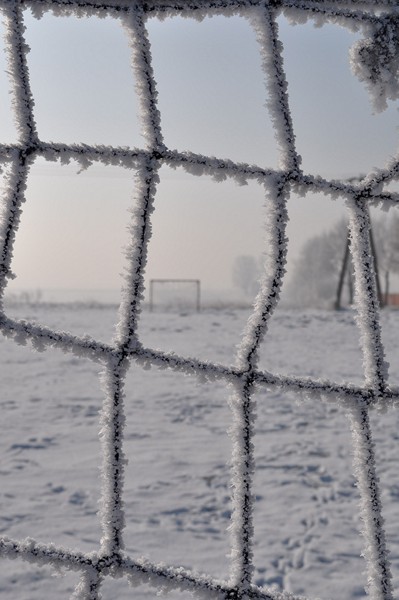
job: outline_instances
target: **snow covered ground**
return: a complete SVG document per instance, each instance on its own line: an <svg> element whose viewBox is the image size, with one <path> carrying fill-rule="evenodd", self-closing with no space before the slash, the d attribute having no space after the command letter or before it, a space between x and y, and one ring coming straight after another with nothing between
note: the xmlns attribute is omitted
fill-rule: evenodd
<svg viewBox="0 0 399 600"><path fill-rule="evenodd" d="M226 402L229 392L221 383L201 383L184 375L152 369L147 372L132 364L126 383L126 432L125 451L129 461L126 471L125 494L126 523L125 544L128 553L226 578L229 573L230 460L231 442L227 432L232 419ZM259 390L256 447L255 580L258 585L274 586L311 597L355 599L365 594L357 491L353 481L350 430L347 416L332 404L297 401L291 393ZM99 365L52 350L39 354L1 338L2 390L0 401L3 425L0 440L0 533L15 539L30 538L84 551L97 550L101 533L97 514L100 491L100 455L98 415L103 397L98 378ZM261 367L273 372L304 375L362 383L362 361L352 312L276 311L261 356ZM143 313L140 328L141 341L150 347L176 351L180 354L231 364L249 311L208 309L199 314ZM398 414L394 410L384 415L372 413L386 524L396 590L399 585L399 541ZM110 341L118 315L116 306L65 305L12 306L7 313L78 334L88 333L98 340ZM79 576L72 573L54 577L52 570L3 559L0 563L0 595L3 600L49 600L68 599ZM383 338L391 368L391 383L399 384L399 311L387 311L382 314ZM125 580L107 579L103 589L104 600L153 599L155 591L143 586L133 590ZM175 592L168 597L182 600L188 595Z"/></svg>

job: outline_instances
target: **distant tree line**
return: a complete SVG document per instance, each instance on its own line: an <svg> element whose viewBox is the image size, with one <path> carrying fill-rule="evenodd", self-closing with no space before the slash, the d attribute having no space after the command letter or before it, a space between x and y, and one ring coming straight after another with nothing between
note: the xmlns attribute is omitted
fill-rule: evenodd
<svg viewBox="0 0 399 600"><path fill-rule="evenodd" d="M246 298L250 299L254 298L259 288L259 283L262 267L261 260L249 255L241 255L236 257L233 265L232 276L233 285L241 291Z"/></svg>
<svg viewBox="0 0 399 600"><path fill-rule="evenodd" d="M345 252L347 248L348 234L348 224L344 218L338 222L328 231L309 239L304 245L295 263L295 268L289 283L287 294L292 305L303 306L331 307L336 304L337 290L341 275L345 277L346 296L348 304L353 301L354 289L354 279L352 262L350 256L346 266L346 273L342 271ZM395 211L391 216L385 215L379 219L372 219L372 232L381 289L382 303L386 303L390 289L390 277L392 273L399 273L399 214Z"/></svg>
<svg viewBox="0 0 399 600"><path fill-rule="evenodd" d="M303 246L294 264L294 268L283 291L283 297L286 303L292 306L330 308L336 304L337 291L341 276L345 294L345 303L352 303L354 294L354 279L352 262L349 256L344 274L342 268L348 241L348 222L342 218L329 230L308 239ZM391 274L399 274L399 211L394 210L378 219L372 219L373 239L381 286L382 303L386 303L390 289ZM243 255L236 258L233 267L232 276L233 284L247 299L253 299L259 288L259 281L263 267L262 260L248 255Z"/></svg>

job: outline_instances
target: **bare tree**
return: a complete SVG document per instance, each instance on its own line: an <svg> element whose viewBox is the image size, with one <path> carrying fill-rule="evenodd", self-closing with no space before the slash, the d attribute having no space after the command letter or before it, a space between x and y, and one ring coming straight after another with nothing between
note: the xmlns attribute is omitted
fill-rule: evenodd
<svg viewBox="0 0 399 600"><path fill-rule="evenodd" d="M286 296L286 300L290 305L298 306L333 307L341 265L346 246L347 234L347 222L342 218L330 231L322 233L306 241L296 261L293 274L288 285Z"/></svg>
<svg viewBox="0 0 399 600"><path fill-rule="evenodd" d="M241 255L236 257L233 267L232 278L234 286L238 288L248 297L253 297L257 292L259 285L260 270L258 262L253 256L245 255Z"/></svg>
<svg viewBox="0 0 399 600"><path fill-rule="evenodd" d="M346 220L342 219L329 231L318 235L308 240L304 245L296 262L295 270L289 284L286 296L288 301L291 305L304 306L329 307L337 304L336 298L347 285L348 303L353 301L353 268L349 249L348 226ZM384 276L385 284L384 295L386 304L389 292L390 273L399 273L399 211L393 211L389 217L374 218L372 222L373 238L373 245L375 249L375 258L380 271Z"/></svg>
<svg viewBox="0 0 399 600"><path fill-rule="evenodd" d="M384 305L388 303L390 284L390 273L399 273L399 213L395 210L380 219L374 221L373 226L375 234L375 242L379 265L384 277Z"/></svg>

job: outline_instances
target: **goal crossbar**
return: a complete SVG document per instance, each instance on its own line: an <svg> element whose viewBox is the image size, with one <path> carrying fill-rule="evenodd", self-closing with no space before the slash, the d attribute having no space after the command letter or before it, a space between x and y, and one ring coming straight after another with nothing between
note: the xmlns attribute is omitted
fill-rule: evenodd
<svg viewBox="0 0 399 600"><path fill-rule="evenodd" d="M176 278L172 279L164 278L159 278L155 279L150 279L149 284L149 308L150 312L153 312L154 306L154 287L158 284L162 286L164 284L175 284L184 286L186 284L193 284L195 287L195 291L193 299L193 304L197 312L200 312L201 306L201 285L199 279L192 279Z"/></svg>

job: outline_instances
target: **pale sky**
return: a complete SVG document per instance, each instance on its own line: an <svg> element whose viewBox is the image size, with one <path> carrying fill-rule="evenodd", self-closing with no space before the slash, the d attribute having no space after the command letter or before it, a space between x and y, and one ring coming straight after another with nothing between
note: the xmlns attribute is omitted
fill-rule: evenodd
<svg viewBox="0 0 399 600"><path fill-rule="evenodd" d="M174 18L162 22L152 18L149 27L165 143L170 147L272 167L277 166L277 150L270 121L265 106L266 94L256 40L248 22L243 19L216 17L199 22L189 19ZM94 166L78 176L76 165L61 167L38 160L31 172L26 203L16 244L13 269L17 276L13 289L120 289L124 260L122 249L128 241L129 210L133 201L133 174L118 168ZM26 13L26 39L32 50L28 56L39 136L44 140L142 146L128 43L118 21L111 19L81 19L46 16L39 21ZM293 27L280 17L280 26L294 127L305 172L331 177L345 177L383 165L397 150L399 114L394 103L384 113L375 115L365 89L350 72L348 50L357 37L344 29L329 25L317 30L309 24ZM236 255L260 256L264 249L263 217L264 191L255 182L243 187L188 175L183 171L163 168L153 219L153 237L150 243L147 278L200 278L205 289L231 289L231 271ZM342 204L311 194L304 198L292 198L289 205L291 245L289 255L290 269L305 239L329 228L343 213ZM15 141L3 52L0 65L0 102L3 123L0 142Z"/></svg>

